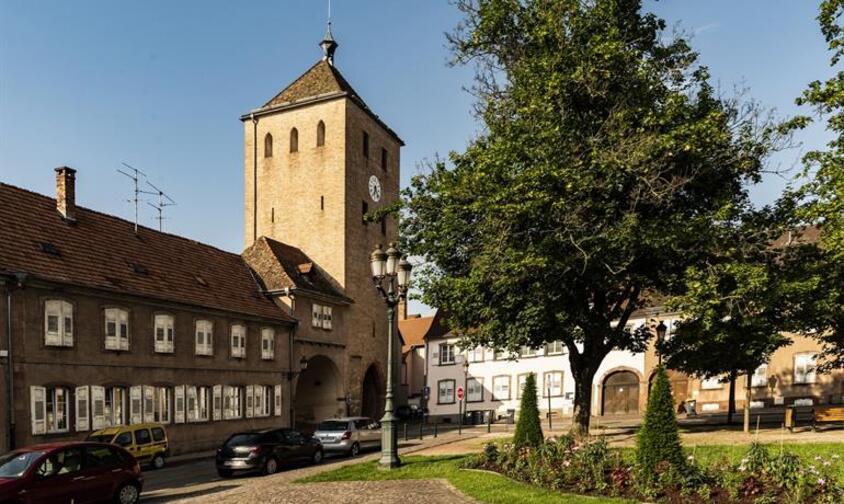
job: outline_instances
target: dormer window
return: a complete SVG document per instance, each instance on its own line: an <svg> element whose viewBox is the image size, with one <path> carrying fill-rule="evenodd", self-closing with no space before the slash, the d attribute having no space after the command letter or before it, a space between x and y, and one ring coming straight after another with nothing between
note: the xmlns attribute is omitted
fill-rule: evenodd
<svg viewBox="0 0 844 504"><path fill-rule="evenodd" d="M50 300L45 303L45 345L50 346L54 346L73 347L73 305L67 301L57 300Z"/></svg>
<svg viewBox="0 0 844 504"><path fill-rule="evenodd" d="M123 309L115 308L110 308L105 310L104 314L105 330L105 348L111 350L128 350L129 344L128 319L128 311Z"/></svg>

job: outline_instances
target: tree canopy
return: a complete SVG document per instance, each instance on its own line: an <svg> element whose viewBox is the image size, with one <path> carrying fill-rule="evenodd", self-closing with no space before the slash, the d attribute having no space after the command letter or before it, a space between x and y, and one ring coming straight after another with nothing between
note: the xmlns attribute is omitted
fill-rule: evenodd
<svg viewBox="0 0 844 504"><path fill-rule="evenodd" d="M652 334L645 328L630 330L627 323L634 312L652 301L652 294L677 292L689 267L703 263L712 252L713 224L747 201L746 184L758 182L774 137L762 124L755 109L718 96L686 40L667 36L663 19L642 12L639 0L458 0L464 19L449 37L457 64L472 62L476 65L477 112L485 128L465 151L433 165L430 171L414 178L405 193L406 209L402 232L409 252L425 259L418 278L427 303L445 310L453 328L464 331L467 344L513 350L563 340L576 384L575 419L580 430L588 430L593 378L602 360L612 349L642 351Z"/></svg>

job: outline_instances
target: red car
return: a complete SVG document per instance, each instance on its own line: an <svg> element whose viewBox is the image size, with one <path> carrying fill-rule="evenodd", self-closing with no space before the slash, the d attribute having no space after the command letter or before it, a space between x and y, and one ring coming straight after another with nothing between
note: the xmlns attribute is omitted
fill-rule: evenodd
<svg viewBox="0 0 844 504"><path fill-rule="evenodd" d="M82 442L67 442L33 445L0 455L0 503L37 504L83 504L105 502L115 502L121 504L135 504L139 501L143 483L143 477L138 463L127 451L117 446L102 443Z"/></svg>

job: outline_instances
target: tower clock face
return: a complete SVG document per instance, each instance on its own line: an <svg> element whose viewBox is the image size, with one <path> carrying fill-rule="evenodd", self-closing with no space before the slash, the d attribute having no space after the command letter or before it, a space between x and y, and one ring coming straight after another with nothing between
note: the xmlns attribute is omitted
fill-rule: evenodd
<svg viewBox="0 0 844 504"><path fill-rule="evenodd" d="M373 201L377 202L380 200L382 193L381 185L379 179L374 175L372 175L369 180L368 186L369 194Z"/></svg>

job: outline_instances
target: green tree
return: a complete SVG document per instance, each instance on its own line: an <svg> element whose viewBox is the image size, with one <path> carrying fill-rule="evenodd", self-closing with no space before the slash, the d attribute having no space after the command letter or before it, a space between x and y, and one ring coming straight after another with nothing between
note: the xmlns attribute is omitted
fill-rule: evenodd
<svg viewBox="0 0 844 504"><path fill-rule="evenodd" d="M797 101L798 104L814 108L818 115L826 119L826 129L833 135L825 150L810 151L804 157L805 170L801 175L810 180L789 196L799 203L798 211L803 224L820 227L820 238L816 244L797 243L799 250L795 252L795 269L814 282L816 287L804 304L803 319L807 331L815 335L824 345L826 360L824 367L837 368L844 366L844 71L839 70L825 82L814 81ZM831 53L830 62L832 67L838 67L844 54L844 29L841 18L844 14L844 0L823 0L820 5L818 21ZM806 116L794 118L790 125L793 129L807 126L813 119Z"/></svg>
<svg viewBox="0 0 844 504"><path fill-rule="evenodd" d="M686 466L678 431L670 383L664 367L660 364L657 368L648 399L647 407L644 419L637 435L637 459L641 470L646 474L654 474L654 470L659 463L666 462L681 470Z"/></svg>
<svg viewBox="0 0 844 504"><path fill-rule="evenodd" d="M686 268L706 261L712 242L712 224L722 212L746 200L745 183L759 181L761 165L774 137L761 129L756 109L717 97L710 84L707 70L696 65L696 55L682 38L668 40L664 21L642 12L639 0L457 0L464 19L450 38L457 63L474 62L478 68L474 89L484 129L463 153L456 153L415 178L404 194L405 210L401 228L407 250L425 260L416 277L426 302L447 312L451 326L465 335L467 345L482 345L513 352L523 345L538 347L553 340L565 343L575 384L574 429L588 432L593 379L604 357L613 350L642 351L651 335L647 329L630 330L627 323L633 311L648 305L648 293L672 293L681 287Z"/></svg>
<svg viewBox="0 0 844 504"><path fill-rule="evenodd" d="M716 251L705 265L689 267L684 292L669 301L668 306L683 314L671 337L660 348L669 368L705 378L723 377L729 384L728 424L732 423L735 406L735 387L738 377L745 376L748 384L755 369L767 362L774 351L792 342L782 333L795 327L792 304L804 292L799 282L794 282L783 258L790 251L781 246L772 246L782 234L788 222L780 213L766 209L759 211L744 210L731 219L715 224L718 235ZM750 386L745 388L745 428L749 429Z"/></svg>
<svg viewBox="0 0 844 504"><path fill-rule="evenodd" d="M534 373L531 373L526 377L521 396L519 415L514 435L513 441L516 446L539 446L544 442L544 438L541 426L538 406L536 377Z"/></svg>

